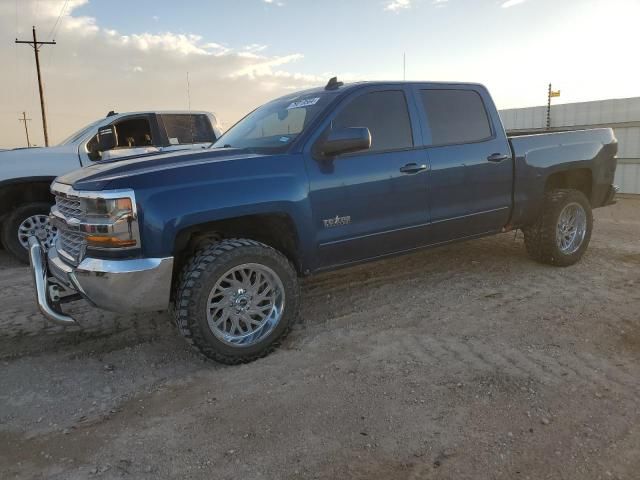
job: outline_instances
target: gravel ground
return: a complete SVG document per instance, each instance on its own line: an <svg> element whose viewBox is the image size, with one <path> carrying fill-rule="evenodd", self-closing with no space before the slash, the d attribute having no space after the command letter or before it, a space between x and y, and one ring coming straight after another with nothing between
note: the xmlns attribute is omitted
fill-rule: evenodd
<svg viewBox="0 0 640 480"><path fill-rule="evenodd" d="M520 235L508 234L426 251L305 279L302 320L279 351L262 360L240 367L221 367L198 356L179 337L166 314L124 316L94 310L79 302L71 306L84 328L64 329L46 324L35 308L29 270L0 253L0 478L83 479L87 478L302 479L638 479L640 468L640 199L624 199L616 206L596 211L596 224L591 246L581 264L563 269L539 265L527 259Z"/></svg>

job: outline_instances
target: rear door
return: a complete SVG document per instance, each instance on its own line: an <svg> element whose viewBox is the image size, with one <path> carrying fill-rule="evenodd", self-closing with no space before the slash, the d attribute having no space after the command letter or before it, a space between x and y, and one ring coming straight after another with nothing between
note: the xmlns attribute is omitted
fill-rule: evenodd
<svg viewBox="0 0 640 480"><path fill-rule="evenodd" d="M181 113L177 114L167 113L162 114L157 114L158 122L162 130L166 135L166 144L161 150L168 151L190 149L199 149L207 147L217 139L211 122L206 114L197 114Z"/></svg>
<svg viewBox="0 0 640 480"><path fill-rule="evenodd" d="M426 181L428 171L424 152L416 148L421 139L415 106L410 100L410 91L402 86L395 85L363 88L353 93L340 104L319 130L318 137L330 128L367 127L372 135L371 150L339 156L330 160L316 160L309 154L306 158L310 182L310 199L321 268L352 262L412 248L424 242L428 221Z"/></svg>
<svg viewBox="0 0 640 480"><path fill-rule="evenodd" d="M428 190L432 229L429 243L436 243L500 230L509 220L512 202L513 164L510 147L487 91L480 86L462 85L421 84L413 86L422 122L423 132L431 167Z"/></svg>

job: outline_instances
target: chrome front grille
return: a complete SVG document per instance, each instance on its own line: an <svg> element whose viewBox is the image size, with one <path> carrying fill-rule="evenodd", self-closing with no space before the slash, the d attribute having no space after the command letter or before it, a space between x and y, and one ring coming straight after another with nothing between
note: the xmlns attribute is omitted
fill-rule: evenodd
<svg viewBox="0 0 640 480"><path fill-rule="evenodd" d="M82 259L86 244L85 236L75 230L69 228L67 222L71 219L81 219L85 213L85 209L82 200L77 197L57 192L55 196L56 208L58 213L56 225L58 229L58 236L56 244L56 248L63 258L77 265Z"/></svg>
<svg viewBox="0 0 640 480"><path fill-rule="evenodd" d="M79 262L84 249L86 245L86 241L83 235L62 228L58 230L57 249L60 253L69 257L75 262Z"/></svg>
<svg viewBox="0 0 640 480"><path fill-rule="evenodd" d="M82 203L79 199L71 197L66 197L58 195L55 198L57 210L63 215L68 218L77 218L83 215L84 211Z"/></svg>

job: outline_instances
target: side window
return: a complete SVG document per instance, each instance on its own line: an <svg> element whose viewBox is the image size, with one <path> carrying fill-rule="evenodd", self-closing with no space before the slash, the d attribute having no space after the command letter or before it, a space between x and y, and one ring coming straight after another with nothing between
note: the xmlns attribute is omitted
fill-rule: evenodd
<svg viewBox="0 0 640 480"><path fill-rule="evenodd" d="M197 114L161 114L160 117L171 145L176 145L214 142L216 138L207 115Z"/></svg>
<svg viewBox="0 0 640 480"><path fill-rule="evenodd" d="M332 129L355 127L367 127L371 133L372 141L371 151L382 151L409 148L413 147L413 142L411 126L405 95L402 91L393 90L368 93L355 98L336 116L332 123Z"/></svg>
<svg viewBox="0 0 640 480"><path fill-rule="evenodd" d="M116 130L118 142L117 148L131 148L138 147L153 146L154 144L152 137L151 127L148 119L143 117L136 117L138 118L124 119L113 124Z"/></svg>
<svg viewBox="0 0 640 480"><path fill-rule="evenodd" d="M427 115L431 132L433 145L441 145L477 142L491 137L491 130L489 120L482 99L477 92L469 90L456 90L434 89L432 90L421 90L421 100Z"/></svg>

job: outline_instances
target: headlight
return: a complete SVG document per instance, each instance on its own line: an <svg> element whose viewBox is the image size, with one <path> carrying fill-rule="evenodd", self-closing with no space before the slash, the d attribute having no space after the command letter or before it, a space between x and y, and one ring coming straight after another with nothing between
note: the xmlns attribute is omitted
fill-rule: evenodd
<svg viewBox="0 0 640 480"><path fill-rule="evenodd" d="M131 198L121 198L107 199L103 198L89 199L85 200L87 207L87 214L95 216L100 216L116 218L122 215L133 215L133 210Z"/></svg>
<svg viewBox="0 0 640 480"><path fill-rule="evenodd" d="M139 247L139 234L137 218L135 207L135 199L132 192L126 196L120 197L112 197L115 193L105 192L105 196L96 195L90 198L84 198L86 216L78 227L86 235L87 248L108 249L127 249Z"/></svg>
<svg viewBox="0 0 640 480"><path fill-rule="evenodd" d="M51 187L51 191L55 196L55 204L51 210L51 220L58 230L58 238L56 242L56 250L66 261L77 265L88 255L93 255L97 258L116 258L126 254L133 255L141 246L136 197L132 189L105 190L99 191L79 191L68 185L54 182Z"/></svg>

